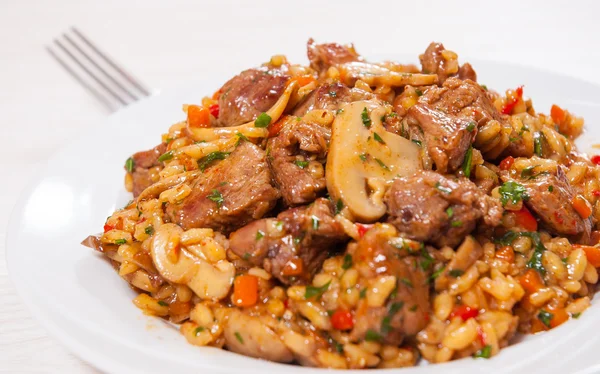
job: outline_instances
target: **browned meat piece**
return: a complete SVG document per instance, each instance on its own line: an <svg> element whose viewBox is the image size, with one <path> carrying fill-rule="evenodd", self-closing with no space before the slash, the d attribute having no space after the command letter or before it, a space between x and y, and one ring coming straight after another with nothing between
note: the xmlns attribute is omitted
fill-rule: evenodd
<svg viewBox="0 0 600 374"><path fill-rule="evenodd" d="M308 282L319 269L330 251L335 250L338 245L344 243L348 239L342 227L334 218L330 202L326 199L320 198L310 205L287 210L281 213L275 218L268 218L253 222L230 235L230 249L239 256L268 271L285 284Z"/></svg>
<svg viewBox="0 0 600 374"><path fill-rule="evenodd" d="M249 142L241 142L233 152L224 160L211 167L193 183L191 194L177 204L167 204L166 211L171 221L180 225L185 229L196 228L210 228L227 233L245 225L249 222L260 218L274 207L279 196L279 192L271 185L271 174L266 161L265 152L260 148Z"/></svg>
<svg viewBox="0 0 600 374"><path fill-rule="evenodd" d="M498 226L502 217L503 210L498 200L486 195L478 189L476 185L466 178L453 179L434 172L425 171L410 177L396 179L386 194L385 199L388 209L388 221L408 238L432 243L440 247L447 245L453 247L460 243L475 227L477 222L482 218L487 226Z"/></svg>
<svg viewBox="0 0 600 374"><path fill-rule="evenodd" d="M351 101L351 89L348 87L340 83L333 83L329 84L324 84L312 92L299 104L294 108L293 115L301 117L309 111L315 109L325 109L334 111L338 109L340 105Z"/></svg>
<svg viewBox="0 0 600 374"><path fill-rule="evenodd" d="M423 54L419 56L423 73L428 73L437 74L439 79L438 82L441 86L446 79L453 76L457 76L461 79L470 79L474 81L476 80L476 74L471 65L468 63L459 68L456 56L453 52L447 51L441 43L432 42Z"/></svg>
<svg viewBox="0 0 600 374"><path fill-rule="evenodd" d="M167 143L162 143L157 146L149 150L135 153L132 157L133 161L133 170L132 174L133 180L133 196L136 197L145 189L154 183L158 181L158 175L153 176L149 169L162 164L157 160L162 154L166 152L167 147Z"/></svg>
<svg viewBox="0 0 600 374"><path fill-rule="evenodd" d="M232 126L239 125L254 120L261 112L265 112L272 107L282 94L284 90L289 77L283 70L277 69L268 69L264 67L246 70L226 82L220 90L219 105L219 117L217 123L220 126Z"/></svg>
<svg viewBox="0 0 600 374"><path fill-rule="evenodd" d="M419 141L423 140L428 154L435 165L437 171L441 173L450 173L459 169L463 163L467 151L471 145L476 133L476 126L475 122L467 118L451 115L435 109L430 104L420 103L410 107L407 118L407 123L409 127L418 127L419 132L411 130L411 138Z"/></svg>
<svg viewBox="0 0 600 374"><path fill-rule="evenodd" d="M320 72L324 72L331 66L344 63L363 60L362 59L355 50L353 46L346 46L335 43L315 44L313 39L309 39L307 46L307 54L312 68Z"/></svg>
<svg viewBox="0 0 600 374"><path fill-rule="evenodd" d="M385 343L395 345L400 345L405 337L413 336L426 326L428 315L430 310L428 277L431 269L431 264L425 265L420 256L408 255L402 238L397 237L397 232L391 227L387 225L376 224L356 243L349 245L348 253L352 255L353 263L361 269L361 274L366 277L373 278L382 275L388 275L395 276L397 281L396 287L382 307L364 307L358 306L354 327L350 334L351 341L359 341L363 339L369 330L380 335ZM420 253L426 253L424 248ZM419 252L417 247L414 251Z"/></svg>
<svg viewBox="0 0 600 374"><path fill-rule="evenodd" d="M591 220L582 218L573 207L571 203L575 194L574 193L561 166L557 164L557 167L553 173L547 171L524 178L518 178L509 171L503 171L500 175L503 182L515 181L523 186L526 190L528 198L525 203L541 220L549 231L559 235L581 235L580 241L585 243L589 240L591 228Z"/></svg>
<svg viewBox="0 0 600 374"><path fill-rule="evenodd" d="M267 147L269 154L268 161L275 180L281 192L286 205L291 206L305 204L315 200L321 194L325 191L326 183L323 164L326 158L331 131L330 129L316 124L303 122L290 117L278 135L268 140Z"/></svg>

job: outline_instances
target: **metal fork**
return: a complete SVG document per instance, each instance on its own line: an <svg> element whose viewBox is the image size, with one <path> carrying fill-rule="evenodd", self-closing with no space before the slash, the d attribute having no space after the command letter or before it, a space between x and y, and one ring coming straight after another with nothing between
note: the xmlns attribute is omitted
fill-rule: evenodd
<svg viewBox="0 0 600 374"><path fill-rule="evenodd" d="M54 40L52 45L47 45L46 50L61 66L88 91L98 99L109 111L113 112L151 94L149 89L105 54L77 29L73 27Z"/></svg>

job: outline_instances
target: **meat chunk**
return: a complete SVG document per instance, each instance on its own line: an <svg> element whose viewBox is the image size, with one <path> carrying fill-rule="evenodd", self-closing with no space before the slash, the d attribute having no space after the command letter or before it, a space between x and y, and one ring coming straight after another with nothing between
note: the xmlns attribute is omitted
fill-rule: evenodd
<svg viewBox="0 0 600 374"><path fill-rule="evenodd" d="M252 316L236 309L231 309L224 328L225 345L231 351L252 357L265 359L270 361L281 362L291 362L294 358L292 351L284 344L279 336L270 325L274 324L272 317L264 316Z"/></svg>
<svg viewBox="0 0 600 374"><path fill-rule="evenodd" d="M279 192L271 185L271 174L266 161L265 151L250 142L241 142L236 148L226 159L207 169L193 184L191 193L178 204L167 204L166 212L172 222L176 223L185 229L196 228L210 228L227 233L245 225L249 222L260 218L274 207L279 196Z"/></svg>
<svg viewBox="0 0 600 374"><path fill-rule="evenodd" d="M330 129L317 124L298 121L294 118L290 117L286 122L279 134L275 137L269 139L267 146L269 153L268 163L273 173L274 179L282 194L285 204L289 206L302 205L313 201L326 189L326 183L323 163L325 162L331 133Z"/></svg>
<svg viewBox="0 0 600 374"><path fill-rule="evenodd" d="M317 71L324 72L331 66L344 63L362 60L352 45L348 46L341 45L337 43L315 44L314 39L309 39L307 46L307 54L311 67Z"/></svg>
<svg viewBox="0 0 600 374"><path fill-rule="evenodd" d="M410 131L412 141L416 140L422 143L426 148L428 156L435 165L437 171L441 173L448 173L453 172L459 169L463 163L468 149L471 145L474 139L476 131L474 122L470 119L448 114L435 109L431 105L424 103L420 103L410 107L407 118L407 123L410 128L418 127L417 131Z"/></svg>
<svg viewBox="0 0 600 374"><path fill-rule="evenodd" d="M556 164L555 167L538 172L534 168L531 175L522 177L513 170L501 171L500 176L503 182L515 181L524 187L528 198L524 201L528 208L538 216L548 230L559 235L581 235L581 242L587 242L590 236L591 224L590 219L582 219L570 203L575 195L561 166ZM532 163L536 163L537 157L533 157Z"/></svg>
<svg viewBox="0 0 600 374"><path fill-rule="evenodd" d="M305 114L311 110L316 109L337 110L341 104L346 103L351 101L351 89L345 85L340 83L333 83L329 84L323 84L313 91L299 104L294 108L293 115L302 117Z"/></svg>
<svg viewBox="0 0 600 374"><path fill-rule="evenodd" d="M477 222L482 219L487 226L498 226L502 217L503 210L499 201L481 192L474 183L465 178L454 179L434 172L424 171L411 177L397 178L384 197L388 210L388 221L396 227L406 238L432 243L440 247L447 245L453 247L460 243L476 226Z"/></svg>
<svg viewBox="0 0 600 374"><path fill-rule="evenodd" d="M157 146L149 150L135 153L132 157L133 163L133 170L132 174L133 180L133 196L136 197L145 189L154 183L158 181L159 178L158 173L152 173L149 169L156 166L160 166L162 164L157 160L162 154L166 152L167 147L167 143L162 143Z"/></svg>
<svg viewBox="0 0 600 374"><path fill-rule="evenodd" d="M413 336L426 326L429 311L430 311L428 278L430 273L430 265L425 266L421 263L420 256L410 255L405 249L405 240L398 237L395 229L389 225L375 224L359 241L348 246L348 253L353 257L353 263L361 269L361 274L373 280L382 275L396 277L396 287L383 306L379 307L370 306L366 308L359 305L355 317L355 325L350 334L351 341L358 341L363 339L369 330L379 333L386 344L400 345L405 337ZM417 246L414 252L419 252Z"/></svg>
<svg viewBox="0 0 600 374"><path fill-rule="evenodd" d="M345 242L348 238L340 224L334 219L331 204L327 199L320 198L310 205L290 209L281 213L275 218L269 218L255 221L231 234L230 239L230 249L239 256L268 271L282 282L286 284L308 282L321 267L329 252L335 250L337 246Z"/></svg>
<svg viewBox="0 0 600 374"><path fill-rule="evenodd" d="M446 50L443 44L432 42L423 54L419 56L422 67L422 71L425 73L437 74L439 85L443 84L446 79L453 76L457 76L461 79L470 79L476 82L476 74L471 65L467 63L459 68L457 56L454 52Z"/></svg>
<svg viewBox="0 0 600 374"><path fill-rule="evenodd" d="M265 112L272 107L282 94L290 77L282 69L268 69L264 67L245 70L225 83L220 90L219 105L219 117L217 123L220 126L232 126L239 125L254 120L261 112Z"/></svg>

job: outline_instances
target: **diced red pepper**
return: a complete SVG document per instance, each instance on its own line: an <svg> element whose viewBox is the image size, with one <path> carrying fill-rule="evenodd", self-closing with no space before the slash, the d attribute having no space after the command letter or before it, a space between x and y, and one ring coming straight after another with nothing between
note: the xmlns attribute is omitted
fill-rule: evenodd
<svg viewBox="0 0 600 374"><path fill-rule="evenodd" d="M515 221L518 226L523 227L527 231L533 232L537 230L538 225L536 220L527 208L524 205L521 210L513 212L515 215Z"/></svg>
<svg viewBox="0 0 600 374"><path fill-rule="evenodd" d="M504 246L496 251L495 257L499 259L507 262L510 263L514 262L515 255L514 252L513 248L510 246Z"/></svg>
<svg viewBox="0 0 600 374"><path fill-rule="evenodd" d="M591 162L597 165L600 165L600 155L595 155L591 157Z"/></svg>
<svg viewBox="0 0 600 374"><path fill-rule="evenodd" d="M365 225L358 223L356 225L358 232L359 237L362 238L365 234L371 227L373 225Z"/></svg>
<svg viewBox="0 0 600 374"><path fill-rule="evenodd" d="M501 111L504 114L511 114L514 108L521 98L522 98L523 94L523 86L519 86L515 91L516 96L510 101L506 103L503 107Z"/></svg>
<svg viewBox="0 0 600 374"><path fill-rule="evenodd" d="M115 227L107 224L105 224L104 227L104 233L105 233L111 230L115 229Z"/></svg>
<svg viewBox="0 0 600 374"><path fill-rule="evenodd" d="M354 324L352 315L349 311L342 309L337 309L333 314L331 318L331 323L334 328L340 330L349 330L353 328Z"/></svg>
<svg viewBox="0 0 600 374"><path fill-rule="evenodd" d="M519 279L520 284L526 292L531 293L537 292L540 288L544 287L543 280L537 271L533 269L528 269Z"/></svg>
<svg viewBox="0 0 600 374"><path fill-rule="evenodd" d="M470 307L466 305L460 305L455 308L450 315L450 318L459 317L464 321L468 320L468 319L477 317L479 313L479 311Z"/></svg>
<svg viewBox="0 0 600 374"><path fill-rule="evenodd" d="M213 104L209 106L209 111L210 113L213 117L218 118L219 116L219 104Z"/></svg>
<svg viewBox="0 0 600 374"><path fill-rule="evenodd" d="M477 328L477 332L479 341L483 347L484 346L486 345L486 336L481 326L479 326Z"/></svg>
<svg viewBox="0 0 600 374"><path fill-rule="evenodd" d="M281 130L284 123L287 119L288 116L282 116L279 120L275 122L270 124L268 127L268 136L269 138L277 136L278 134Z"/></svg>
<svg viewBox="0 0 600 374"><path fill-rule="evenodd" d="M581 249L585 252L588 263L592 264L595 267L600 267L600 248L593 246L582 245L574 244L573 247L575 249Z"/></svg>
<svg viewBox="0 0 600 374"><path fill-rule="evenodd" d="M508 156L500 162L499 167L502 170L507 170L511 168L514 163L515 160L514 159L512 156Z"/></svg>

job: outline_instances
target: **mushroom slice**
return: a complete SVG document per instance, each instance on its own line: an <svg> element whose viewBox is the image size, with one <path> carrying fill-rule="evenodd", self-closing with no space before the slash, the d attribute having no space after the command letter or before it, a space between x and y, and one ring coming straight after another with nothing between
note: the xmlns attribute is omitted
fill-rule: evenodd
<svg viewBox="0 0 600 374"><path fill-rule="evenodd" d="M345 105L342 112L336 117L332 127L332 134L326 167L327 188L334 201L341 200L355 219L364 222L374 222L386 213L386 207L383 201L385 189L391 180L398 176L412 175L417 170L422 169L418 146L410 141L384 129L381 119L387 112L384 106L374 101L357 101Z"/></svg>
<svg viewBox="0 0 600 374"><path fill-rule="evenodd" d="M223 260L213 265L199 258L180 246L179 242L183 229L176 224L168 223L160 226L153 239L151 247L151 253L154 264L161 276L172 283L185 284L201 298L206 299L222 299L227 295L232 285L235 274L235 267L230 262ZM179 253L175 257L170 251Z"/></svg>
<svg viewBox="0 0 600 374"><path fill-rule="evenodd" d="M196 178L201 175L202 175L202 171L198 170L191 171L178 174L174 175L163 179L151 185L144 190L140 194L137 198L137 202L139 202L157 197L164 191L184 183L188 183Z"/></svg>
<svg viewBox="0 0 600 374"><path fill-rule="evenodd" d="M355 83L359 79L365 82L370 86L376 86L385 85L397 87L408 85L415 86L420 86L436 84L438 80L437 74L405 73L394 71L382 66L363 62L350 62L336 66L341 75L341 81L347 85L352 87Z"/></svg>
<svg viewBox="0 0 600 374"><path fill-rule="evenodd" d="M227 127L205 128L188 127L191 138L197 141L211 141L221 138L225 138L234 136L238 133L240 133L247 137L254 138L268 137L268 129L265 127L255 127L255 122L254 120L238 126ZM271 123L273 123L279 119L283 113L294 91L298 90L298 85L297 81L291 81L288 85L283 93L278 100L266 113L271 119Z"/></svg>

